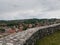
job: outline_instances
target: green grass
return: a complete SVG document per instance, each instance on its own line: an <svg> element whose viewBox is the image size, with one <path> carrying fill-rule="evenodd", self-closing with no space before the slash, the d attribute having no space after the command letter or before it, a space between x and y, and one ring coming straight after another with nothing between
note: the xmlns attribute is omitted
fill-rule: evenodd
<svg viewBox="0 0 60 45"><path fill-rule="evenodd" d="M41 39L36 42L36 45L60 45L60 31L56 32L55 33L45 37Z"/></svg>

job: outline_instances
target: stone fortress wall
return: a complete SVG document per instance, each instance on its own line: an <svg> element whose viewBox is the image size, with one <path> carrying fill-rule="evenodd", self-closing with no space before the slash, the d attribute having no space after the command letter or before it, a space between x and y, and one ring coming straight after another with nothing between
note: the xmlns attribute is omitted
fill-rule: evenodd
<svg viewBox="0 0 60 45"><path fill-rule="evenodd" d="M12 34L7 36L0 39L0 45L35 45L36 41L39 39L43 38L43 37L51 34L55 32L60 30L60 23L56 24L50 25L39 27L28 29L24 31Z"/></svg>

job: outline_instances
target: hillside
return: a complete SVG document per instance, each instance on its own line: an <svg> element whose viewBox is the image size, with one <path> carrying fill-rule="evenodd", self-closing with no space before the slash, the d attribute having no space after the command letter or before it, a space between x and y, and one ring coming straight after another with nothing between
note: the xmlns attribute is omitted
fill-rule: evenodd
<svg viewBox="0 0 60 45"><path fill-rule="evenodd" d="M57 32L51 35L45 37L41 39L36 42L36 45L60 45L60 31L58 32Z"/></svg>
<svg viewBox="0 0 60 45"><path fill-rule="evenodd" d="M49 23L60 22L60 19L39 19L33 18L35 19L30 19L18 20L7 20L9 21L4 20L0 20L0 24L6 23L7 24L12 24L23 23L34 23L38 22L43 23L47 23L48 22Z"/></svg>

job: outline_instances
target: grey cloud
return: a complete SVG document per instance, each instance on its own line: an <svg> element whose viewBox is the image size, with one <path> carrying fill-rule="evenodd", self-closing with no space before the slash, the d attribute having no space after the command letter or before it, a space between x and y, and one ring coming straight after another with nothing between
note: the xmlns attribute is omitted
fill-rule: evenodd
<svg viewBox="0 0 60 45"><path fill-rule="evenodd" d="M60 10L60 0L0 0L0 19L23 19L23 18L33 18L33 17L36 17L36 18L43 18L45 16L48 18L49 14L47 13L51 11L57 11L57 10ZM27 11L27 10L34 10L35 12L27 12L27 13L24 13L24 11ZM18 14L14 14L14 12L19 12ZM12 15L12 16L10 16L10 18L8 18L9 17L9 15ZM7 13L7 15L5 13ZM4 15L6 16L4 17ZM19 11L20 11L20 12ZM21 12L22 11L22 12ZM52 15L52 14L51 15ZM2 16L1 15L2 15ZM47 16L46 15L47 15ZM53 16L52 17L53 17Z"/></svg>

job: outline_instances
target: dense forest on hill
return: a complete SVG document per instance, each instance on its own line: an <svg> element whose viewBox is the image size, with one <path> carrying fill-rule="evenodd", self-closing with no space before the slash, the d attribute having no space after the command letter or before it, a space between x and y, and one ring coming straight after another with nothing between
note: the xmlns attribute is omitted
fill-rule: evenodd
<svg viewBox="0 0 60 45"><path fill-rule="evenodd" d="M22 23L26 23L31 24L29 23L33 24L38 22L41 23L55 23L53 22L59 23L60 21L60 19L37 19L33 18L35 19L30 19L18 20L11 20L5 21L7 20L0 20L0 24L15 24Z"/></svg>
<svg viewBox="0 0 60 45"><path fill-rule="evenodd" d="M39 19L33 18L35 19L30 19L18 20L7 20L9 21L4 20L0 20L0 32L6 32L5 31L5 29L4 28L8 27L9 28L17 28L22 27L22 30L27 30L29 28L38 27L42 26L49 25L57 23L60 23L60 19ZM16 27L14 27L14 26L15 26ZM4 30L4 31L3 31L3 30Z"/></svg>

